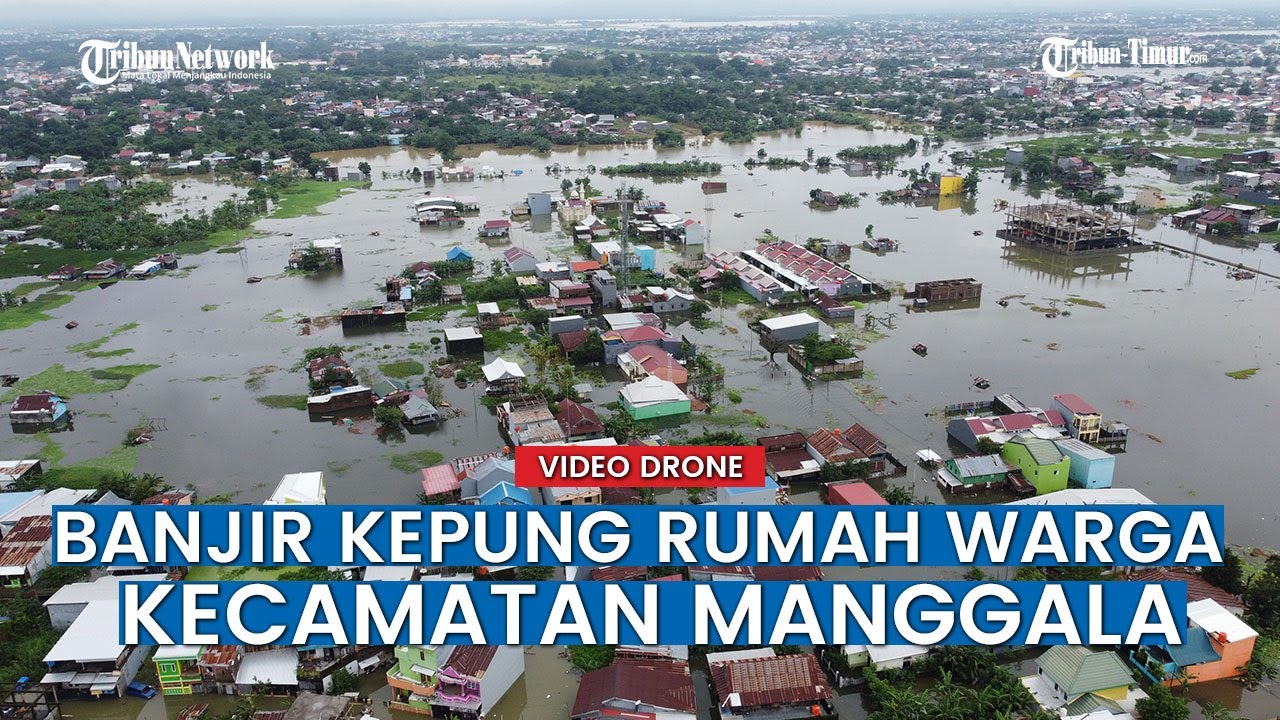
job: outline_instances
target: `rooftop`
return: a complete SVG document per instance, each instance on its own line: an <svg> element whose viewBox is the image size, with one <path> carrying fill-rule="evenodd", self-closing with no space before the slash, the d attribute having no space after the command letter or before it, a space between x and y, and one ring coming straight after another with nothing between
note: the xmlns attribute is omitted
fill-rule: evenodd
<svg viewBox="0 0 1280 720"><path fill-rule="evenodd" d="M1082 694L1119 687L1127 687L1135 682L1124 662L1112 651L1096 652L1084 647L1061 645L1052 647L1041 655L1036 662L1046 675L1061 687L1069 700Z"/></svg>

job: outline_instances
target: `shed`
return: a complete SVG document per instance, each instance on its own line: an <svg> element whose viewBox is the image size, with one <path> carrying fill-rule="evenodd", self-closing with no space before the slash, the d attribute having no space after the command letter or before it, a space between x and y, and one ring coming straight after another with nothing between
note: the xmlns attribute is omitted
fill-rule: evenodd
<svg viewBox="0 0 1280 720"><path fill-rule="evenodd" d="M817 319L802 313L764 319L760 322L762 329L762 335L767 342L787 344L799 341L808 335L819 331L820 324Z"/></svg>
<svg viewBox="0 0 1280 720"><path fill-rule="evenodd" d="M548 329L550 336L554 338L561 333L585 330L585 319L579 315L567 315L560 317L553 317L548 320Z"/></svg>
<svg viewBox="0 0 1280 720"><path fill-rule="evenodd" d="M638 382L627 385L619 390L619 398L624 409L636 420L642 420L690 413L691 405L689 398L674 384L651 375Z"/></svg>
<svg viewBox="0 0 1280 720"><path fill-rule="evenodd" d="M833 505L863 506L867 505L878 506L885 506L889 504L875 489L865 482L858 481L831 485L827 486L827 503Z"/></svg>
<svg viewBox="0 0 1280 720"><path fill-rule="evenodd" d="M474 327L466 327L448 328L444 330L446 353L451 356L462 355L482 354L484 350L482 334Z"/></svg>

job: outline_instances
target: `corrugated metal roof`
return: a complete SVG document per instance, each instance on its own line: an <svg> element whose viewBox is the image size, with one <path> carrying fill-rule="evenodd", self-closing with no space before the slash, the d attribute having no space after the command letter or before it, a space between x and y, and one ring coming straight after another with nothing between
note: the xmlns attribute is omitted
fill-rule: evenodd
<svg viewBox="0 0 1280 720"><path fill-rule="evenodd" d="M637 704L653 708L692 714L697 711L693 686L687 663L667 660L619 660L609 666L583 674L570 717L579 717L591 712L601 710L612 702L633 707Z"/></svg>
<svg viewBox="0 0 1280 720"><path fill-rule="evenodd" d="M484 675L499 649L498 645L462 645L453 650L444 666L461 675L479 679Z"/></svg>
<svg viewBox="0 0 1280 720"><path fill-rule="evenodd" d="M293 686L298 684L297 674L298 664L297 649L291 647L279 649L247 653L242 657L235 681L239 685L251 685L262 683L270 685Z"/></svg>
<svg viewBox="0 0 1280 720"><path fill-rule="evenodd" d="M53 525L52 517L48 515L33 515L19 519L0 541L0 567L17 569L21 572L44 551L50 547Z"/></svg>
<svg viewBox="0 0 1280 720"><path fill-rule="evenodd" d="M1227 642L1236 642L1257 636L1257 632L1242 620L1231 613L1213 599L1205 599L1189 603L1187 609L1187 616L1189 620L1202 628L1212 636L1219 632L1225 633Z"/></svg>
<svg viewBox="0 0 1280 720"><path fill-rule="evenodd" d="M1070 393L1054 395L1054 400L1056 400L1074 414L1079 415L1084 415L1099 414L1097 410L1086 401L1076 394Z"/></svg>
<svg viewBox="0 0 1280 720"><path fill-rule="evenodd" d="M456 492L460 489L460 479L451 464L447 463L421 469L423 493L428 497Z"/></svg>
<svg viewBox="0 0 1280 720"><path fill-rule="evenodd" d="M1063 454L1052 441L1034 437L1019 436L1011 439L1008 443L1022 445L1030 455L1033 461L1040 465L1053 465L1063 460Z"/></svg>
<svg viewBox="0 0 1280 720"><path fill-rule="evenodd" d="M814 656L807 654L797 654L774 657L745 659L713 664L711 668L712 681L721 704L744 709L776 705L800 705L830 699L832 692Z"/></svg>
<svg viewBox="0 0 1280 720"><path fill-rule="evenodd" d="M119 609L118 600L113 598L89 602L72 624L44 657L46 663L69 661L82 663L101 662L115 662L126 647L119 642Z"/></svg>
<svg viewBox="0 0 1280 720"><path fill-rule="evenodd" d="M865 482L854 482L827 486L827 503L835 505L885 505L889 504L877 491Z"/></svg>
<svg viewBox="0 0 1280 720"><path fill-rule="evenodd" d="M956 458L953 461L962 477L972 477L1006 473L1009 468L998 454Z"/></svg>
<svg viewBox="0 0 1280 720"><path fill-rule="evenodd" d="M1049 678L1062 688L1069 700L1082 694L1131 685L1135 682L1124 662L1112 651L1094 652L1082 646L1052 646L1036 660L1037 664Z"/></svg>

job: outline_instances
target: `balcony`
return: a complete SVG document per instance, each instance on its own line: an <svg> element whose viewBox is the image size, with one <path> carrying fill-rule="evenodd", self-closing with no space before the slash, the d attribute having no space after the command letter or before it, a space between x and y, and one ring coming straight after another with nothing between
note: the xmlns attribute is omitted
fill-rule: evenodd
<svg viewBox="0 0 1280 720"><path fill-rule="evenodd" d="M425 697L430 697L436 693L436 682L432 679L413 680L393 670L387 673L387 682L393 689Z"/></svg>

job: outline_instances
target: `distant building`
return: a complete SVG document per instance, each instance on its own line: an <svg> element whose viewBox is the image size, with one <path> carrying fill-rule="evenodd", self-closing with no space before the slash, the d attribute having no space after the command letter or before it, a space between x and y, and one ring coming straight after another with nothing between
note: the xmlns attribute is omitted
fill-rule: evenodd
<svg viewBox="0 0 1280 720"><path fill-rule="evenodd" d="M1075 438L1066 438L1054 442L1056 446L1070 461L1068 477L1073 485L1084 488L1108 488L1112 486L1116 457L1111 454Z"/></svg>

